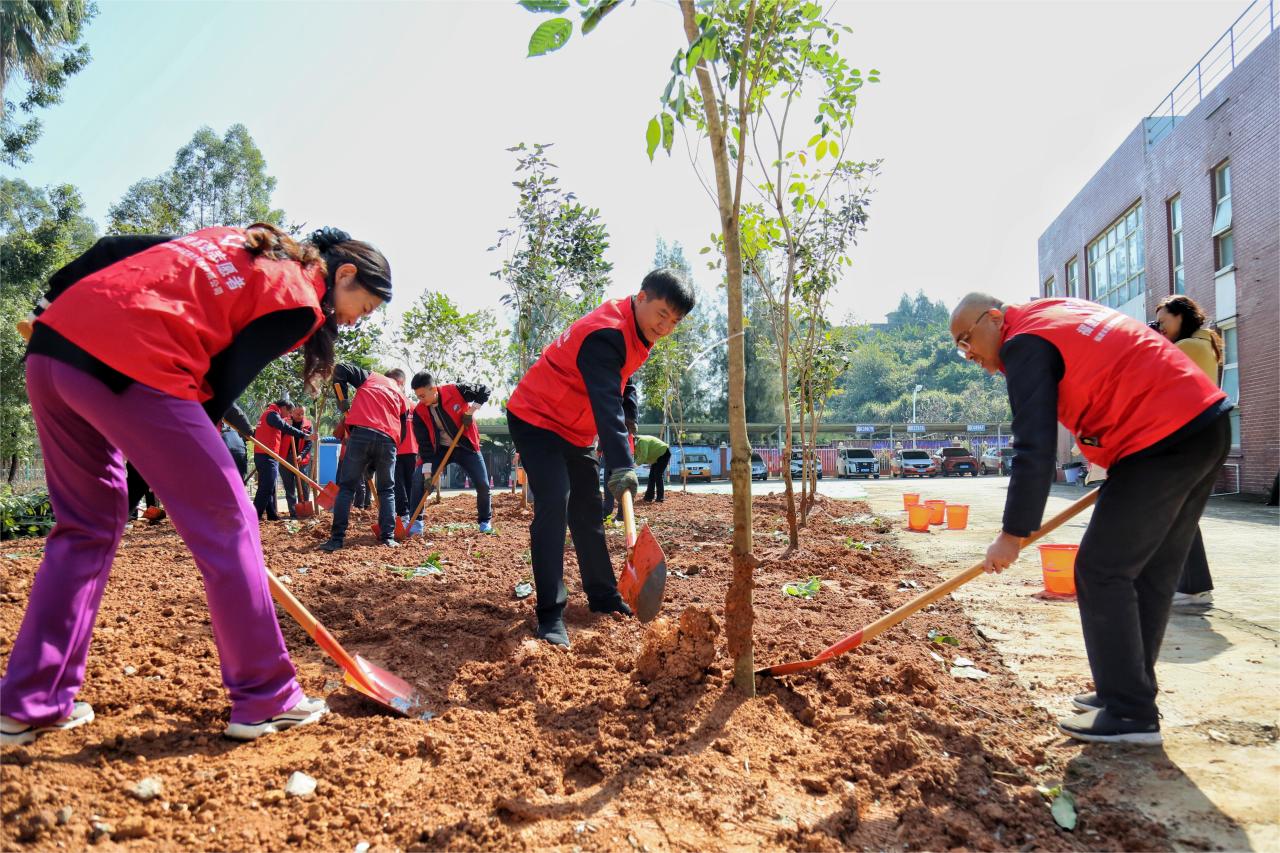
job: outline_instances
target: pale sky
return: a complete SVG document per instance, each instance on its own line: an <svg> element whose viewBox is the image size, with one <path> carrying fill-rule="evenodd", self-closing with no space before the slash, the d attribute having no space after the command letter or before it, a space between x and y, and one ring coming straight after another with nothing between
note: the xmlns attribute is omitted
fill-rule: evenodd
<svg viewBox="0 0 1280 853"><path fill-rule="evenodd" d="M42 113L45 133L19 176L35 184L77 184L101 228L109 206L135 181L162 173L200 125L246 124L279 182L273 201L294 221L338 226L381 247L392 263L397 308L425 289L444 290L465 308L497 307L502 285L488 275L502 259L486 251L514 208L513 157L503 149L521 141L551 142L563 184L600 211L612 237L613 296L633 291L651 264L656 237L684 243L701 287L713 289L718 277L699 266L697 254L719 222L681 147L649 164L643 137L683 32L672 0L645 0L617 9L595 32L546 57L526 59L527 38L540 19L510 2L100 2L100 13L87 34L95 59L67 88L64 104ZM854 67L880 69L883 82L863 89L851 154L862 159L884 158L868 229L834 301L832 315L878 322L905 290L951 303L971 288L1021 300L1037 290L1036 238L1120 143L1244 9L1248 2L1033 2L842 2L831 16L854 30L840 45Z"/></svg>

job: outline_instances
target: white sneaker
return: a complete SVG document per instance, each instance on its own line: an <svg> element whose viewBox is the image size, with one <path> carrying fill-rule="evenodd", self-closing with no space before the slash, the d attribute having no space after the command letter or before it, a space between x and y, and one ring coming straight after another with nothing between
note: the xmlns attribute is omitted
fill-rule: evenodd
<svg viewBox="0 0 1280 853"><path fill-rule="evenodd" d="M1172 601L1172 607L1179 609L1192 609L1212 607L1213 600L1212 595L1212 590L1199 593L1187 593L1175 592Z"/></svg>
<svg viewBox="0 0 1280 853"><path fill-rule="evenodd" d="M17 720L8 716L0 715L0 745L23 745L31 743L43 734L55 731L72 729L91 722L95 719L94 710L89 703L76 701L69 715L54 723L43 726L37 726Z"/></svg>
<svg viewBox="0 0 1280 853"><path fill-rule="evenodd" d="M265 734L275 733L298 726L315 722L330 710L324 700L305 697L291 708L269 719L256 723L230 723L224 731L225 736L232 739L244 741L253 740Z"/></svg>

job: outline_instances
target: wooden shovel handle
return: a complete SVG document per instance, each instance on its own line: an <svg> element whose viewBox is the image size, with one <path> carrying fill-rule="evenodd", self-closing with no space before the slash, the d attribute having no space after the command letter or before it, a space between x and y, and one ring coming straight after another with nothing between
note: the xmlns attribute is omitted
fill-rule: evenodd
<svg viewBox="0 0 1280 853"><path fill-rule="evenodd" d="M633 497L630 491L625 490L619 501L623 518L624 528L624 545L629 549L634 548L636 541L636 530L634 516Z"/></svg>
<svg viewBox="0 0 1280 853"><path fill-rule="evenodd" d="M273 573L268 570L266 572L272 597L306 632L319 645L343 668L358 678L362 678L358 664L304 605L278 579Z"/></svg>
<svg viewBox="0 0 1280 853"><path fill-rule="evenodd" d="M246 440L258 446L261 450L274 459L288 470L298 476L314 489L320 491L321 487L317 482L313 480L278 454L260 443L254 437L242 432L233 425L224 421L243 437Z"/></svg>

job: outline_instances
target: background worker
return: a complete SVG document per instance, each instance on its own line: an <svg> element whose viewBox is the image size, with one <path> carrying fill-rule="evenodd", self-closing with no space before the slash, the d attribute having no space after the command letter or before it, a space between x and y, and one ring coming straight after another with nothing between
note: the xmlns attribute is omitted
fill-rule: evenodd
<svg viewBox="0 0 1280 853"><path fill-rule="evenodd" d="M1004 372L1013 415L1016 457L1008 487L1002 531L986 551L986 571L1000 572L1016 559L1023 538L1039 528L1053 475L1057 433L1055 420L1072 429L1085 457L1109 471L1077 553L1075 576L1084 640L1096 690L1072 700L1084 713L1058 721L1061 732L1087 742L1161 743L1155 668L1176 585L1214 481L1229 448L1229 404L1224 394L1187 358L1157 332L1107 307L1077 299L1044 299L1021 305L1006 305L992 296L973 292L953 312L949 329L961 355L990 372Z"/></svg>
<svg viewBox="0 0 1280 853"><path fill-rule="evenodd" d="M488 474L481 450L479 432L473 418L473 410L488 401L490 392L484 384L438 384L429 371L419 371L411 381L411 388L418 401L413 410L413 427L416 434L424 491L426 477L432 476L443 462L445 454L460 429L462 434L449 459L450 464L458 464L466 473L476 490L477 522L481 533L492 533L492 503ZM420 535L423 529L420 518L410 531L410 535ZM422 498L420 491L414 505Z"/></svg>
<svg viewBox="0 0 1280 853"><path fill-rule="evenodd" d="M280 469L277 460L269 454L267 449L286 459L291 438L307 438L306 433L296 427L288 420L294 407L287 399L281 399L268 406L261 416L254 432L254 460L258 481L254 504L260 521L264 516L271 521L279 520L276 492L277 477Z"/></svg>
<svg viewBox="0 0 1280 853"><path fill-rule="evenodd" d="M27 348L26 384L44 458L51 505L56 517L0 687L0 744L27 744L43 733L73 728L93 721L93 707L75 700L83 684L93 626L126 519L126 457L160 497L202 576L223 681L232 702L227 736L245 740L313 721L327 711L326 704L303 695L277 623L252 505L215 425L268 362L302 346L304 379L314 388L330 372L339 325L353 325L391 297L390 267L376 248L328 228L300 244L275 226L258 224L245 229L213 227L182 237L107 237L52 277Z"/></svg>
<svg viewBox="0 0 1280 853"><path fill-rule="evenodd" d="M344 362L334 370L332 382L348 433L346 450L338 470L339 491L335 502L330 539L320 546L322 551L332 552L343 548L352 502L369 466L373 466L378 502L379 541L386 547L399 547L395 539L394 470L396 448L407 428L408 409L403 391L404 373L396 368L382 375Z"/></svg>
<svg viewBox="0 0 1280 853"><path fill-rule="evenodd" d="M646 464L650 466L644 501L663 502L665 497L665 482L666 472L671 459L670 446L655 436L637 434L634 438L634 458L638 465Z"/></svg>
<svg viewBox="0 0 1280 853"><path fill-rule="evenodd" d="M537 636L553 644L570 645L563 617L567 596L562 578L566 527L572 536L584 589L591 611L630 615L630 609L619 594L604 535L595 448L597 437L612 472L606 485L615 497L639 490L624 417L623 395L627 381L646 360L653 343L669 334L694 307L693 290L681 272L665 268L646 275L636 296L608 301L574 323L546 349L514 389L507 406L507 421L536 499L530 531L532 565L537 596Z"/></svg>
<svg viewBox="0 0 1280 853"><path fill-rule="evenodd" d="M1224 362L1224 349L1221 337L1213 330L1205 327L1206 315L1197 303L1185 295L1176 295L1163 298L1157 309L1155 321L1160 332L1190 358L1215 385L1220 385L1221 369ZM1201 532L1197 524L1195 536L1173 598L1173 606L1177 608L1197 608L1211 606L1213 583Z"/></svg>
<svg viewBox="0 0 1280 853"><path fill-rule="evenodd" d="M280 455L305 474L310 464L313 447L314 430L312 423L305 415L305 408L300 405L294 405L289 412L289 424L304 434L303 439L291 435L286 437L283 443L285 452ZM309 501L311 497L308 484L287 468L281 468L280 472L289 518L297 519L296 506L299 501Z"/></svg>
<svg viewBox="0 0 1280 853"><path fill-rule="evenodd" d="M411 410L409 428L405 430L403 436L397 445L394 477L395 503L395 513L406 527L410 522L410 518L416 506L413 497L421 494L422 488L417 481L421 478L418 459L418 440ZM409 400L406 405L412 405L413 400Z"/></svg>

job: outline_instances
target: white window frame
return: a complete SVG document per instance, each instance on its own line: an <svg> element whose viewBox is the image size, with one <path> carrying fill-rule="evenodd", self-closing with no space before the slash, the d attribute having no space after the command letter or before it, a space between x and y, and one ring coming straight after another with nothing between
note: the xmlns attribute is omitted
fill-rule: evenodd
<svg viewBox="0 0 1280 853"><path fill-rule="evenodd" d="M1145 264L1144 217L1140 198L1097 235L1086 247L1086 268L1091 299L1103 305L1118 307L1145 293ZM1106 270L1106 287L1099 292L1099 270ZM1120 262L1125 265L1125 275L1121 278L1118 273ZM1133 225L1128 223L1133 216ZM1128 251L1132 244L1133 252Z"/></svg>
<svg viewBox="0 0 1280 853"><path fill-rule="evenodd" d="M1073 256L1067 263L1065 268L1066 296L1072 298L1077 298L1079 295L1079 260L1078 256Z"/></svg>
<svg viewBox="0 0 1280 853"><path fill-rule="evenodd" d="M1221 273L1234 268L1234 238L1232 224L1232 215L1230 160L1225 160L1212 170L1211 181L1214 202L1213 207L1213 219L1211 229L1213 242L1214 264L1216 273ZM1224 245L1230 246L1230 258L1223 263Z"/></svg>
<svg viewBox="0 0 1280 853"><path fill-rule="evenodd" d="M1232 370L1235 374L1235 399L1229 401L1236 406L1230 414L1231 424L1231 452L1240 452L1242 445L1240 423L1240 399L1241 395L1239 361L1239 345L1238 324L1234 318L1223 323L1219 327L1219 332L1222 337L1224 362L1222 367L1221 386L1225 389L1227 385L1227 373ZM1235 336L1235 354L1238 361L1232 362L1225 362L1228 353L1227 340L1229 334Z"/></svg>
<svg viewBox="0 0 1280 853"><path fill-rule="evenodd" d="M1060 295L1056 291L1056 277L1052 275L1043 283L1043 296L1046 298L1056 298Z"/></svg>
<svg viewBox="0 0 1280 853"><path fill-rule="evenodd" d="M1167 211L1170 239L1170 263L1171 277L1170 281L1171 293L1178 294L1185 294L1185 258L1183 238L1183 218L1181 196L1178 194L1171 197L1167 203Z"/></svg>

